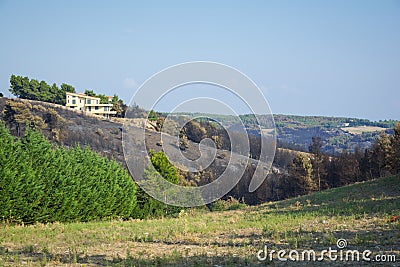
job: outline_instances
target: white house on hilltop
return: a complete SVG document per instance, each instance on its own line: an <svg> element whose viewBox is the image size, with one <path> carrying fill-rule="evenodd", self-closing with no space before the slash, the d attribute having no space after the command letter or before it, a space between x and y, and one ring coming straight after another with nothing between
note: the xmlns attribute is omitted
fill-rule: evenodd
<svg viewBox="0 0 400 267"><path fill-rule="evenodd" d="M110 103L106 104L100 104L100 98L96 97L89 96L83 93L75 93L67 92L66 95L66 106L76 110L82 110L93 114L107 116L116 114L116 111L112 111L113 104ZM109 102L111 100L110 96L109 98Z"/></svg>

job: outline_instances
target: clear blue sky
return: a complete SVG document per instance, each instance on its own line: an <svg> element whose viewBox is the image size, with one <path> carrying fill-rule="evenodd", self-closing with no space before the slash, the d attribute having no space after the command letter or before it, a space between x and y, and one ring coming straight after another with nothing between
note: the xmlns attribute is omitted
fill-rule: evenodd
<svg viewBox="0 0 400 267"><path fill-rule="evenodd" d="M16 74L60 84L64 82L75 86L78 92L88 89L107 94L117 93L124 101L129 101L136 88L154 73L174 64L196 60L215 61L235 67L253 79L264 92L274 113L308 115L347 116L374 119L400 119L400 1L391 0L373 1L155 1L10 1L0 0L0 91L8 93L10 74Z"/></svg>

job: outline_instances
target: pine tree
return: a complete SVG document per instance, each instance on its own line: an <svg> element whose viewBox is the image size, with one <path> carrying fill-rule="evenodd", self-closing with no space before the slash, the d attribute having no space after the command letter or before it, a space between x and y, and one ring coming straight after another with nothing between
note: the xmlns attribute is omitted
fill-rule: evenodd
<svg viewBox="0 0 400 267"><path fill-rule="evenodd" d="M327 160L325 155L323 154L321 150L322 146L322 141L320 137L312 137L312 142L310 146L309 147L309 152L313 154L311 161L313 169L312 173L313 179L317 185L319 191L321 191L321 189L325 189L327 188L326 177L327 172L324 164Z"/></svg>
<svg viewBox="0 0 400 267"><path fill-rule="evenodd" d="M389 156L389 162L391 171L395 174L396 174L400 173L400 122L398 122L395 127L394 130L394 134L391 138L391 148L392 150Z"/></svg>
<svg viewBox="0 0 400 267"><path fill-rule="evenodd" d="M179 178L177 170L169 161L166 155L162 152L155 152L151 149L150 156L151 164L146 168L144 174L145 178L142 182L145 187L152 188L152 190L157 190L157 195L165 194L165 197L173 197L174 192L167 192L166 188L161 188L158 179L163 179L174 184L178 184ZM139 187L137 197L137 202L138 204L135 212L138 217L142 218L163 216L179 212L179 208L164 204L164 203L157 200L148 195L143 189Z"/></svg>
<svg viewBox="0 0 400 267"><path fill-rule="evenodd" d="M289 165L289 175L290 183L289 187L291 192L292 192L292 196L302 195L307 194L315 190L317 186L312 178L312 167L311 160L308 155L304 153L298 152L296 156L293 160L292 164Z"/></svg>
<svg viewBox="0 0 400 267"><path fill-rule="evenodd" d="M389 173L391 168L390 161L390 155L392 150L391 143L391 139L388 134L382 132L376 140L374 144L372 149L373 165L379 177L385 176Z"/></svg>

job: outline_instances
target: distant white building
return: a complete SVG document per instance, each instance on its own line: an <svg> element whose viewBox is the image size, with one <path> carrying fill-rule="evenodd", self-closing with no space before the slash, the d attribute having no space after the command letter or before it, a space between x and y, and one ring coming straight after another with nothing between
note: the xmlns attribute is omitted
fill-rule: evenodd
<svg viewBox="0 0 400 267"><path fill-rule="evenodd" d="M82 110L93 114L107 116L116 114L116 111L111 111L113 104L110 103L106 104L100 104L100 98L96 97L89 96L83 93L73 93L67 92L66 95L66 106L76 110ZM110 101L112 97L109 97L109 101Z"/></svg>

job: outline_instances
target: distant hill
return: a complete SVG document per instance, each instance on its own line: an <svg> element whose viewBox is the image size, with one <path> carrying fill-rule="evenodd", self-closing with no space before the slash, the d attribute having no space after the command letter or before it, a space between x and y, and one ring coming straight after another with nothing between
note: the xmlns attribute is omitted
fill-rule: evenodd
<svg viewBox="0 0 400 267"><path fill-rule="evenodd" d="M285 115L281 114L274 114L274 119L277 132L278 146L284 148L289 148L295 150L308 151L308 146L310 145L312 137L321 137L323 144L322 151L331 154L339 153L345 150L353 151L357 148L363 149L369 148L377 136L383 131L387 133L393 133L393 128L397 121L395 120L371 121L367 119L344 117L312 116ZM250 133L256 134L256 121L254 115L240 115L240 119L244 122ZM213 115L211 117L215 118L234 129L239 120L236 117L231 115ZM183 115L191 117L210 117L208 113L179 113L179 115ZM259 123L261 127L265 127L266 115L259 115ZM167 112L162 115L167 116Z"/></svg>

